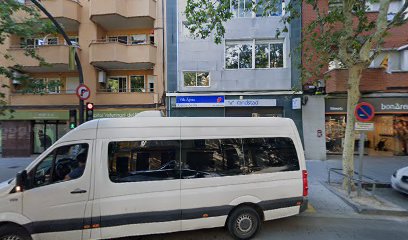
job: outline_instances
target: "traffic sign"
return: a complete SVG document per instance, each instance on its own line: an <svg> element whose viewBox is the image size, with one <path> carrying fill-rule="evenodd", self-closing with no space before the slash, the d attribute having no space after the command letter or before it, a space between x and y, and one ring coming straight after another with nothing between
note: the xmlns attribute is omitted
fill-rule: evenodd
<svg viewBox="0 0 408 240"><path fill-rule="evenodd" d="M355 109L355 116L358 121L363 122L368 122L373 119L375 111L373 105L369 104L371 103L364 102L358 103Z"/></svg>
<svg viewBox="0 0 408 240"><path fill-rule="evenodd" d="M89 87L88 88L85 84L81 84L77 87L76 92L76 94L80 100L85 100L89 99L91 93Z"/></svg>

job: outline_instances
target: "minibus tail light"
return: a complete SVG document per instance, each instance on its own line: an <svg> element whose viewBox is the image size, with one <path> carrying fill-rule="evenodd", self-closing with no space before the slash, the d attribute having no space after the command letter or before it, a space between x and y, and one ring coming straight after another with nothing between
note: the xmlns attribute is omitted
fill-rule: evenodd
<svg viewBox="0 0 408 240"><path fill-rule="evenodd" d="M303 195L304 197L308 196L308 177L307 179L308 175L307 170L303 170L302 172L303 186Z"/></svg>

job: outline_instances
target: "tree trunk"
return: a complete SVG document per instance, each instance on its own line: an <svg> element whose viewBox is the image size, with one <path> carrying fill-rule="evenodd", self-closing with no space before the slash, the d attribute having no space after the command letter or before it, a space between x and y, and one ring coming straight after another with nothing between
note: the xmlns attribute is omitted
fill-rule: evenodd
<svg viewBox="0 0 408 240"><path fill-rule="evenodd" d="M348 79L348 86L347 91L348 95L347 104L347 119L345 135L342 158L343 168L343 173L347 176L343 178L343 188L348 191L353 189L352 181L348 180L354 176L354 153L355 135L354 128L355 120L354 111L357 104L360 98L360 92L359 87L363 66L358 64L357 64L349 68Z"/></svg>

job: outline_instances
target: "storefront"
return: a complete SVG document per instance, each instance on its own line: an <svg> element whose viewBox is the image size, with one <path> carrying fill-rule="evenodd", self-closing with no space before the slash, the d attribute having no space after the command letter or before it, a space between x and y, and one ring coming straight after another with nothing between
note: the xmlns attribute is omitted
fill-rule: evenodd
<svg viewBox="0 0 408 240"><path fill-rule="evenodd" d="M69 131L68 121L69 117L69 110L17 110L11 113L9 112L0 117L0 124L1 138L0 147L3 157L27 157L33 154L39 154L41 153ZM133 117L144 109L95 109L94 118L105 118L128 117Z"/></svg>
<svg viewBox="0 0 408 240"><path fill-rule="evenodd" d="M168 106L167 113L168 116L176 117L285 117L293 119L298 128L301 135L302 135L302 112L301 95L240 95L228 94L218 95L216 94L210 95L188 94L178 93L166 94L170 103Z"/></svg>
<svg viewBox="0 0 408 240"><path fill-rule="evenodd" d="M408 155L408 98L363 98L362 101L369 102L374 106L376 115L373 119L375 130L367 133L367 137L365 142L366 152L370 155L379 156L404 155ZM325 119L326 129L326 149L328 153L341 153L344 140L344 136L346 124L346 116L347 102L345 98L328 98L326 101L326 115ZM356 147L358 142L356 135Z"/></svg>

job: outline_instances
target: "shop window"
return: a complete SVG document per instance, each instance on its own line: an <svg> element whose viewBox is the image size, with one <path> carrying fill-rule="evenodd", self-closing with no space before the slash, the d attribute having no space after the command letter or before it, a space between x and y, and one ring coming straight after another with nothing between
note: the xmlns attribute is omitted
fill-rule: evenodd
<svg viewBox="0 0 408 240"><path fill-rule="evenodd" d="M178 179L180 170L179 161L179 151L180 153L179 141L168 140L154 141L136 141L114 142L109 143L108 151L109 177L111 181L115 183L132 182L154 181Z"/></svg>
<svg viewBox="0 0 408 240"><path fill-rule="evenodd" d="M141 76L130 76L131 92L145 92L145 78L142 74Z"/></svg>

